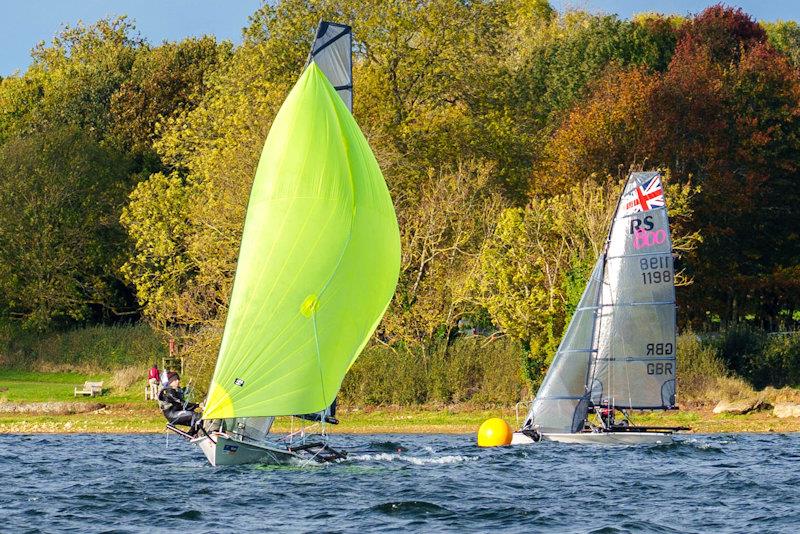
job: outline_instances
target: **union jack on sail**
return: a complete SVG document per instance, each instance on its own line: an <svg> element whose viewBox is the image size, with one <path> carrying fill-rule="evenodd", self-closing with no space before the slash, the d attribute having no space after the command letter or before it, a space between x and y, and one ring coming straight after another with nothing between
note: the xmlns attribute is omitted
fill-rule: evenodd
<svg viewBox="0 0 800 534"><path fill-rule="evenodd" d="M656 175L648 181L637 187L627 195L627 200L625 204L625 214L646 211L665 206L662 184L660 175Z"/></svg>

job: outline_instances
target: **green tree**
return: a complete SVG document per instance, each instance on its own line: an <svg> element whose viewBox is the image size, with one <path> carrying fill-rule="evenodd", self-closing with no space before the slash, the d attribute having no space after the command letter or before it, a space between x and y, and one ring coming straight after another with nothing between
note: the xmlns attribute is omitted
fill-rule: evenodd
<svg viewBox="0 0 800 534"><path fill-rule="evenodd" d="M119 212L126 195L130 162L120 153L101 146L83 131L70 127L61 127L24 137L11 139L0 147L0 293L12 315L23 319L27 325L42 328L57 319L82 320L126 312L127 295L116 273L123 251L124 235L118 223Z"/></svg>
<svg viewBox="0 0 800 534"><path fill-rule="evenodd" d="M485 242L481 254L480 301L490 313L494 322L504 333L520 341L525 352L523 370L527 379L536 387L553 356L566 321L570 296L567 290L570 284L583 286L587 280L570 280L583 265L591 265L599 254L615 201L612 182L605 187L596 187L590 180L574 185L563 195L534 197L526 208L508 208L501 213L493 233Z"/></svg>
<svg viewBox="0 0 800 534"><path fill-rule="evenodd" d="M143 41L136 36L134 27L124 16L113 20L103 19L90 26L79 24L73 27L68 26L48 44L42 42L32 51L33 63L21 77L8 77L0 88L0 93L11 92L11 97L3 99L2 111L5 136L26 133L53 126L68 125L80 128L99 139L104 138L109 131L111 120L109 109L112 96L129 75L136 53L143 45Z"/></svg>
<svg viewBox="0 0 800 534"><path fill-rule="evenodd" d="M769 43L777 50L789 58L793 65L796 67L800 66L800 25L795 21L779 21L772 22L760 22L766 33Z"/></svg>
<svg viewBox="0 0 800 534"><path fill-rule="evenodd" d="M213 37L207 36L199 39L191 38L175 43L165 43L154 48L144 47L136 53L129 75L112 94L108 111L111 115L112 133L123 145L140 152L150 150L156 131L156 127L160 121L186 109L190 109L201 100L205 90L204 82L218 66L228 60L232 52L231 43L218 44Z"/></svg>

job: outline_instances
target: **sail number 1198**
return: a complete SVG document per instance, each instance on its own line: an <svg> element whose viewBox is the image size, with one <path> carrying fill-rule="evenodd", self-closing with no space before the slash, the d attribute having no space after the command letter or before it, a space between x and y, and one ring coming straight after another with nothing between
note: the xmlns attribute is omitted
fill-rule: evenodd
<svg viewBox="0 0 800 534"><path fill-rule="evenodd" d="M662 255L660 256L645 257L640 259L640 267L642 271L642 279L644 285L655 284L665 282L670 282L672 279L671 260L671 256Z"/></svg>

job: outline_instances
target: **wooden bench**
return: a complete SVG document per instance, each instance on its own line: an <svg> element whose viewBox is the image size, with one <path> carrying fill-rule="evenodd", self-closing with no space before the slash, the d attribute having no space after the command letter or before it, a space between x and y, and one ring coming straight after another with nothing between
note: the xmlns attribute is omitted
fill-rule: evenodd
<svg viewBox="0 0 800 534"><path fill-rule="evenodd" d="M86 381L81 390L77 385L74 389L74 396L81 395L86 395L93 396L102 394L103 382L96 382Z"/></svg>

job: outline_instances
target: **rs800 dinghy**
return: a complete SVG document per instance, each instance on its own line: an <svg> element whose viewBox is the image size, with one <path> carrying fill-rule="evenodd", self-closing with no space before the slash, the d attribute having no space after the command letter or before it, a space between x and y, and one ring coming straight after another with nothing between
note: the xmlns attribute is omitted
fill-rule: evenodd
<svg viewBox="0 0 800 534"><path fill-rule="evenodd" d="M512 444L528 444L543 440L570 443L621 444L670 443L675 430L689 430L684 427L646 427L634 425L629 414L633 410L676 410L675 392L676 362L676 314L672 244L661 176L658 172L635 172L629 176L619 200L603 252L598 259L549 369L531 405L522 429L513 435Z"/></svg>
<svg viewBox="0 0 800 534"><path fill-rule="evenodd" d="M213 465L267 462L283 463L299 458L327 461L343 457L327 444L326 425L337 422L332 411L344 376L377 327L395 291L400 267L400 237L392 199L374 155L352 115L352 35L350 27L321 21L306 68L276 116L264 146L250 196L226 324L203 415L204 424L195 437L178 431L201 448ZM312 436L303 429L280 438L269 435L275 416L298 416L298 421L316 420L321 430Z"/></svg>

